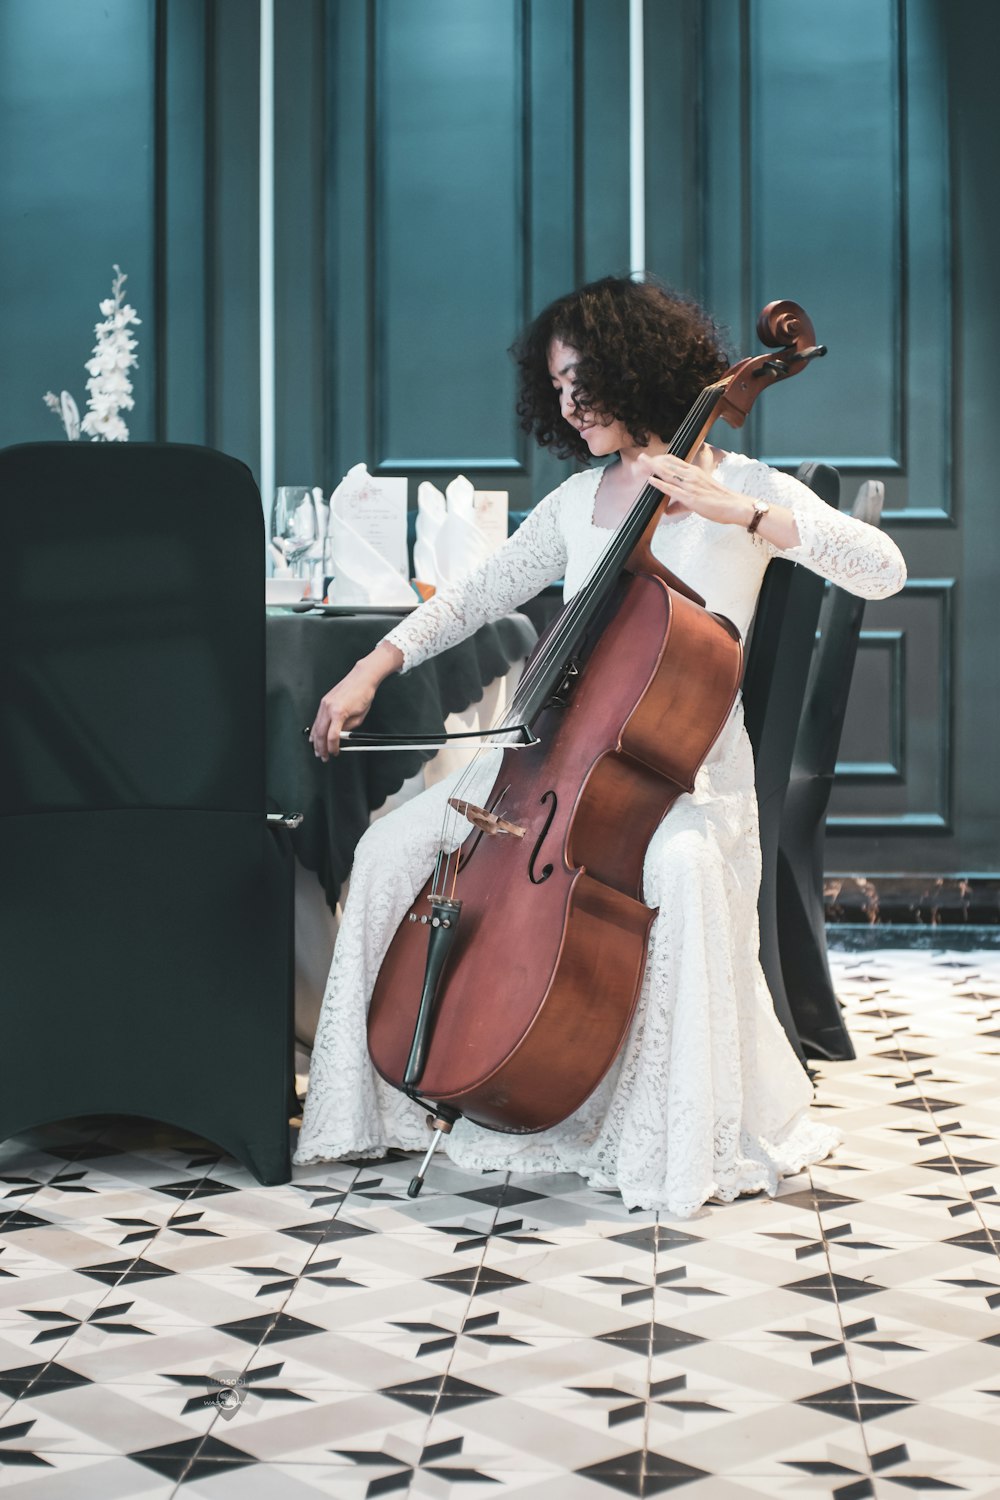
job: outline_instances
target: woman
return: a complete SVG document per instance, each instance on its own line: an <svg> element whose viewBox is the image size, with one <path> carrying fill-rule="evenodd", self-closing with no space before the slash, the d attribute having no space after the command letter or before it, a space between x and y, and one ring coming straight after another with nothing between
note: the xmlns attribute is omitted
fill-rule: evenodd
<svg viewBox="0 0 1000 1500"><path fill-rule="evenodd" d="M895 544L878 530L832 510L796 480L743 456L704 445L689 464L667 454L668 440L697 395L728 366L717 329L702 309L657 284L608 277L560 299L542 312L514 347L521 383L518 411L523 428L562 457L612 462L578 472L543 499L504 547L462 582L441 591L393 630L321 701L310 736L322 759L336 753L340 731L361 724L380 682L456 643L563 575L567 599L577 590L647 481L670 499L652 544L657 557L746 635L769 558L784 554L863 597L885 597L902 587L906 568ZM607 1076L579 1110L553 1129L529 1136L494 1133L460 1119L445 1144L458 1166L523 1172L577 1172L594 1187L618 1188L626 1205L690 1216L706 1201L775 1189L780 1178L828 1155L838 1133L808 1118L811 1087L775 1016L758 957L757 903L760 857L752 757L739 699L688 795L680 796L650 841L644 860L643 899L659 912L652 926L642 991L628 1038ZM381 1154L389 1147L426 1149L425 1112L374 1074L366 1048L366 1010L384 950L435 862L445 804L456 778L449 777L375 824L360 842L317 1033L296 1163ZM475 789L461 794L483 804L501 753L483 755Z"/></svg>

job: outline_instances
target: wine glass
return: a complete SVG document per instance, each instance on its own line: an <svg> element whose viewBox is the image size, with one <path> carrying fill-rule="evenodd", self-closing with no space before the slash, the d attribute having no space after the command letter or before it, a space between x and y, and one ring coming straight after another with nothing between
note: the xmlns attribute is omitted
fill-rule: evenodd
<svg viewBox="0 0 1000 1500"><path fill-rule="evenodd" d="M272 544L290 566L293 577L308 577L308 569L303 570L306 558L319 536L318 520L315 501L311 488L307 486L282 486L277 488L271 514L270 533Z"/></svg>

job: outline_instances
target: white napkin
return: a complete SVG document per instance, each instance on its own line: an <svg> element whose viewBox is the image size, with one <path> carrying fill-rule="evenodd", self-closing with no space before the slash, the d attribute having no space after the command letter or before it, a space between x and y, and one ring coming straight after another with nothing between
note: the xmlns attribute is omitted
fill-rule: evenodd
<svg viewBox="0 0 1000 1500"><path fill-rule="evenodd" d="M447 501L448 513L457 515L471 521L473 517L474 505L474 486L464 475L459 475L447 485L445 492Z"/></svg>
<svg viewBox="0 0 1000 1500"><path fill-rule="evenodd" d="M439 581L437 564L436 547L437 536L446 519L446 498L437 487L428 481L423 481L418 485L417 500L416 533L414 548L414 575L417 580L437 587Z"/></svg>
<svg viewBox="0 0 1000 1500"><path fill-rule="evenodd" d="M348 494L369 478L366 466L362 463L353 467L331 495L328 519L328 552L333 580L330 586L329 600L332 605L377 605L414 604L418 602L412 587L338 511L338 497Z"/></svg>
<svg viewBox="0 0 1000 1500"><path fill-rule="evenodd" d="M437 574L436 585L441 586L454 582L463 577L491 555L492 550L488 540L478 528L474 519L474 487L468 479L460 475L447 486L447 514L436 535L434 545Z"/></svg>

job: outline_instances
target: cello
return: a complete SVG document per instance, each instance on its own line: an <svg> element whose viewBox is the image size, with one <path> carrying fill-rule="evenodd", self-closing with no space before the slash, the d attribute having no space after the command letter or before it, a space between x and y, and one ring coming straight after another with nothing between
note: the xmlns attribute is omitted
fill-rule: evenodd
<svg viewBox="0 0 1000 1500"><path fill-rule="evenodd" d="M660 563L650 546L668 498L646 485L613 535L589 576L534 648L509 709L488 736L504 752L485 807L453 795L434 872L399 924L381 964L368 1012L368 1049L382 1079L428 1109L433 1138L408 1192L416 1197L438 1140L462 1116L487 1129L522 1134L547 1129L570 1116L602 1081L628 1034L641 986L649 932L657 912L641 900L642 865L649 839L678 796L693 789L696 774L730 715L742 678L743 650L738 630ZM769 353L742 360L702 391L670 442L669 453L690 460L718 417L739 428L760 393L826 352L800 306L782 300L765 306L756 329ZM342 735L343 749L376 746L382 738L356 730Z"/></svg>

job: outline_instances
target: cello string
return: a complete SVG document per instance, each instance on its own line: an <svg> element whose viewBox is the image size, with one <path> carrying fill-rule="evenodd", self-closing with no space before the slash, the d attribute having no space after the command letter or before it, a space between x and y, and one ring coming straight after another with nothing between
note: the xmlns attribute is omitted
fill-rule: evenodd
<svg viewBox="0 0 1000 1500"><path fill-rule="evenodd" d="M599 554L580 588L564 607L559 622L551 637L523 675L508 707L486 733L495 734L517 725L537 685L550 670L560 656L564 657L576 629L578 620L612 569L620 570L621 561L616 555L621 538L640 512L648 509L653 499L662 500L662 493L647 483L639 493L632 505ZM688 456L714 402L719 387L711 386L702 391L672 437L668 450L670 454ZM452 853L446 848L461 816L446 802L442 820L439 852L432 889L447 889ZM476 746L472 760L462 773L454 789L455 796L467 788L483 749L493 747ZM452 893L456 889L461 844L456 851Z"/></svg>
<svg viewBox="0 0 1000 1500"><path fill-rule="evenodd" d="M522 679L512 701L511 710L520 705L544 672L548 671L558 655L565 654L565 643L572 635L577 619L616 562L612 556L622 535L640 510L649 504L653 498L662 499L662 494L650 485L645 485L632 506L599 555L581 587L565 607L560 624ZM672 438L668 452L673 453L689 452L716 393L717 387L708 387L702 392Z"/></svg>
<svg viewBox="0 0 1000 1500"><path fill-rule="evenodd" d="M461 844L465 839L458 840L455 851L448 849L453 837L457 835L463 815L453 808L449 800L445 804L439 837L439 852L432 889L443 895L447 888L449 878L452 878L452 900L457 883L458 869L461 858ZM453 790L453 794L457 800L461 792L467 789L475 767L476 762L486 747L477 745L470 765L464 768ZM455 862L454 877L450 877L451 860L454 856ZM443 870L440 864L443 858Z"/></svg>
<svg viewBox="0 0 1000 1500"><path fill-rule="evenodd" d="M522 676L508 707L488 729L486 734L496 734L519 723L525 698L529 698L536 684L560 655L565 655L566 643L573 635L578 617L615 562L611 556L620 537L639 510L663 496L650 485L645 485L633 504L600 553L580 588L564 608L559 625L543 649ZM701 393L673 436L668 452L685 453L690 450L716 393L718 387L708 387Z"/></svg>
<svg viewBox="0 0 1000 1500"><path fill-rule="evenodd" d="M640 510L648 507L653 499L660 500L661 494L650 485L645 485L599 555L581 587L565 607L560 622L550 639L522 677L508 708L490 728L489 733L498 733L507 725L516 725L522 716L520 711L545 673L550 671L557 658L566 654L567 643L572 637L580 614L586 607L616 561L612 555L621 536ZM673 436L668 452L685 454L689 452L712 405L717 388L709 387L701 393ZM481 746L455 788L456 795L465 788L474 770ZM442 829L442 842L447 841L448 812L454 810L446 808Z"/></svg>
<svg viewBox="0 0 1000 1500"><path fill-rule="evenodd" d="M566 607L561 628L554 632L544 651L532 665L533 671L525 674L526 690L532 686L542 672L548 669L554 657L565 651L564 641L572 632L579 612L585 608L595 589L601 585L613 560L610 555L616 550L616 544L639 510L647 505L652 498L663 498L650 484L643 489L599 556L583 584ZM684 453L690 450L714 394L714 388L710 387L703 391L673 437L668 451ZM524 696L519 689L514 701Z"/></svg>

